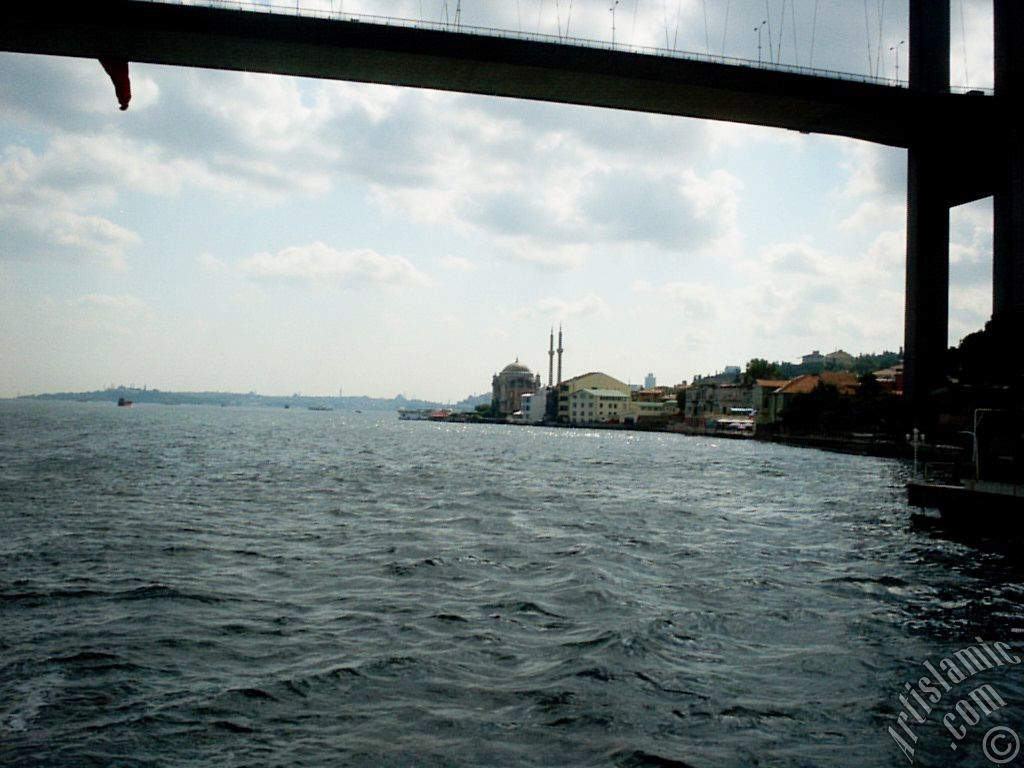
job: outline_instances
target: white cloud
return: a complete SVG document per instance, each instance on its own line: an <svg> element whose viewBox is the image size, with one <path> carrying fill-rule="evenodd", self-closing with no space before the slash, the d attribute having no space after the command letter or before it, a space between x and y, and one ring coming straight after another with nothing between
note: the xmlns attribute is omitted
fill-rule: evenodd
<svg viewBox="0 0 1024 768"><path fill-rule="evenodd" d="M607 302L601 297L594 293L589 293L575 300L567 300L557 297L545 297L538 302L537 308L542 315L552 319L558 318L573 319L588 317L608 317L610 313Z"/></svg>
<svg viewBox="0 0 1024 768"><path fill-rule="evenodd" d="M209 273L218 274L228 273L230 270L230 265L225 261L209 253L203 253L198 256L196 260L202 270Z"/></svg>
<svg viewBox="0 0 1024 768"><path fill-rule="evenodd" d="M438 261L441 267L446 270L461 272L472 272L478 270L478 264L470 259L449 254L439 258Z"/></svg>
<svg viewBox="0 0 1024 768"><path fill-rule="evenodd" d="M241 261L239 268L242 274L253 279L268 281L297 281L323 287L344 288L369 285L386 286L402 286L425 285L430 281L409 261L402 256L381 254L369 249L337 250L319 242L286 248L276 254L258 253Z"/></svg>
<svg viewBox="0 0 1024 768"><path fill-rule="evenodd" d="M610 316L610 309L607 302L597 294L592 292L575 299L568 299L557 296L549 296L539 299L533 305L503 312L503 316L512 321L532 320L542 324L562 323L562 321L589 317L596 318L605 318Z"/></svg>
<svg viewBox="0 0 1024 768"><path fill-rule="evenodd" d="M768 248L763 251L761 258L761 263L781 275L789 275L820 276L824 274L825 268L823 256L806 241L799 241L779 244Z"/></svg>
<svg viewBox="0 0 1024 768"><path fill-rule="evenodd" d="M853 199L869 196L880 198L891 204L901 204L905 201L906 187L906 151L860 141L849 141L841 143L843 160L841 164L848 176L843 192L845 197Z"/></svg>
<svg viewBox="0 0 1024 768"><path fill-rule="evenodd" d="M0 204L0 229L4 234L0 247L0 259L24 261L40 260L83 261L114 269L124 269L126 252L141 242L138 235L101 217L84 215L67 210Z"/></svg>
<svg viewBox="0 0 1024 768"><path fill-rule="evenodd" d="M656 286L645 280L638 280L633 283L632 290L647 301L658 299L664 302L672 312L680 315L689 321L704 324L712 325L721 313L719 304L723 299L727 302L728 298L709 284L692 281L669 281Z"/></svg>
<svg viewBox="0 0 1024 768"><path fill-rule="evenodd" d="M128 294L91 293L65 302L71 324L108 333L123 335L134 334L151 323L155 316L152 310L144 300L136 296Z"/></svg>

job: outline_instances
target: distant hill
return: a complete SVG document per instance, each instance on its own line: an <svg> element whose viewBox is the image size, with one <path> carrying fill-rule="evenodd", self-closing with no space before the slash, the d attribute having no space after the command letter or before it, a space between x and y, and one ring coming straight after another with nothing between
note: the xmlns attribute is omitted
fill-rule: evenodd
<svg viewBox="0 0 1024 768"><path fill-rule="evenodd" d="M454 410L461 411L472 412L478 405L490 405L492 401L492 393L489 392L481 394L468 396L453 406Z"/></svg>
<svg viewBox="0 0 1024 768"><path fill-rule="evenodd" d="M429 401L407 399L400 395L391 399L354 396L339 397L335 396L268 396L255 393L205 392L177 392L127 387L115 387L107 389L83 392L67 392L20 396L19 399L93 401L117 402L120 397L137 403L149 403L171 405L251 406L283 408L287 406L296 408L325 407L341 410L393 411L399 408L439 408L441 404Z"/></svg>

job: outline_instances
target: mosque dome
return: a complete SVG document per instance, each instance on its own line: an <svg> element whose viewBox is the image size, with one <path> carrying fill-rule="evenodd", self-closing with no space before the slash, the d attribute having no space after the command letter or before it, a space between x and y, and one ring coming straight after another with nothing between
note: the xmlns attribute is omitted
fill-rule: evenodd
<svg viewBox="0 0 1024 768"><path fill-rule="evenodd" d="M526 366L520 363L519 363L518 358L516 361L506 366L502 371L502 373L531 373L530 369Z"/></svg>

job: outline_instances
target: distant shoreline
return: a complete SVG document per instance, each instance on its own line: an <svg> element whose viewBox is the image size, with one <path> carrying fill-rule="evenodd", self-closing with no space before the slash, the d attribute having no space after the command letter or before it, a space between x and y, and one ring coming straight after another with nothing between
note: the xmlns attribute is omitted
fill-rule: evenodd
<svg viewBox="0 0 1024 768"><path fill-rule="evenodd" d="M319 407L347 410L393 411L399 408L440 408L443 404L435 402L401 397L389 398L378 398L366 396L317 396L296 394L289 396L262 395L254 392L245 393L201 391L197 392L187 392L120 387L108 389L77 392L65 392L24 395L1 399L13 400L100 402L116 403L121 398L140 404L234 406L251 406L277 408L303 408Z"/></svg>

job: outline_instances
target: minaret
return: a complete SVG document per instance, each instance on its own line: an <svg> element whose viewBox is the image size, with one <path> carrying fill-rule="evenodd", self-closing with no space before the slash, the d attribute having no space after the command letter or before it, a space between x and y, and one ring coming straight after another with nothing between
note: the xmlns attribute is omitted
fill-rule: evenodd
<svg viewBox="0 0 1024 768"><path fill-rule="evenodd" d="M549 361L548 384L549 389L553 384L553 368L555 351L554 350L554 338L553 325L550 330L549 349Z"/></svg>
<svg viewBox="0 0 1024 768"><path fill-rule="evenodd" d="M560 324L558 340L558 347L557 349L558 357L557 376L558 374L557 382L560 386L562 382L562 365L563 345L562 328Z"/></svg>

